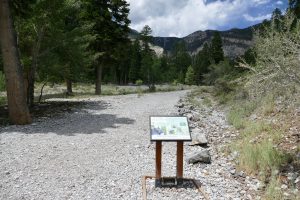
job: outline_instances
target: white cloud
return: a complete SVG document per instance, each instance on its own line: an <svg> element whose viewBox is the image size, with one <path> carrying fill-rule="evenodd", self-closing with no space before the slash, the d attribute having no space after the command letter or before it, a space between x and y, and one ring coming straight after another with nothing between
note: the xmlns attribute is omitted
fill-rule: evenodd
<svg viewBox="0 0 300 200"><path fill-rule="evenodd" d="M281 1L277 1L276 4L279 5L283 5L283 2Z"/></svg>
<svg viewBox="0 0 300 200"><path fill-rule="evenodd" d="M253 0L253 3L257 5L263 5L268 3L272 0Z"/></svg>
<svg viewBox="0 0 300 200"><path fill-rule="evenodd" d="M271 18L271 14L262 15L256 16L254 17L248 14L244 14L243 16L247 21L254 22L263 21L261 20L269 19Z"/></svg>
<svg viewBox="0 0 300 200"><path fill-rule="evenodd" d="M176 36L181 37L189 34L197 30L216 29L229 24L238 24L240 20L256 21L260 18L252 17L248 14L250 8L252 8L269 3L271 0L217 0L213 1L201 0L127 0L130 4L130 18L132 21L131 28L135 29L139 31L147 24L153 29L153 35L166 36Z"/></svg>

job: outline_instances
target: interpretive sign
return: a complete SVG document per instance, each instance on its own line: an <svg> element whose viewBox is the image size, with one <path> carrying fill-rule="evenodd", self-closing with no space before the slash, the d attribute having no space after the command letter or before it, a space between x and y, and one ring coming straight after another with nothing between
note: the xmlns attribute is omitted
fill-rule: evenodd
<svg viewBox="0 0 300 200"><path fill-rule="evenodd" d="M191 139L191 135L189 129L187 117L173 116L151 116L150 119L151 141L190 141Z"/></svg>

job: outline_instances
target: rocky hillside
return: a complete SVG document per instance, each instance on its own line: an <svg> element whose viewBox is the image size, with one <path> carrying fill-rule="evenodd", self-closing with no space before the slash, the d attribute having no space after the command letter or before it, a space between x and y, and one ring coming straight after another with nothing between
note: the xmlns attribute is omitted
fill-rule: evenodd
<svg viewBox="0 0 300 200"><path fill-rule="evenodd" d="M233 58L243 54L252 44L252 27L244 29L233 29L226 31L221 31L221 36L223 40L223 48L225 55ZM207 30L205 31L197 31L187 36L182 38L170 37L154 37L153 42L154 45L162 47L165 51L170 52L175 44L180 41L184 41L187 45L187 49L191 54L195 54L202 49L204 43L208 42L208 44L211 40L215 31L216 30Z"/></svg>
<svg viewBox="0 0 300 200"><path fill-rule="evenodd" d="M197 31L189 35L182 38L172 37L153 37L153 45L161 48L168 53L170 53L172 49L177 42L183 41L187 44L187 48L191 55L195 54L202 49L203 45L207 42L209 43L211 40L215 31L216 30L208 30L204 31ZM249 27L244 29L233 29L225 31L220 31L223 42L223 49L226 56L233 58L242 55L253 43L252 37L253 35L253 27ZM138 32L133 29L129 37L134 38L137 36Z"/></svg>

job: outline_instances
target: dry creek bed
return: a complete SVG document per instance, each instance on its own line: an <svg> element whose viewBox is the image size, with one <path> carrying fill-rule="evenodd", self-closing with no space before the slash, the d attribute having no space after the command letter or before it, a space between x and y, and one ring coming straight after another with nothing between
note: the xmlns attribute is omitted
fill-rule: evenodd
<svg viewBox="0 0 300 200"><path fill-rule="evenodd" d="M190 119L192 133L200 132L204 134L208 141L207 147L191 146L189 142L184 143L184 155L186 159L190 154L208 150L211 156L211 164L199 163L193 164L184 163L184 176L197 179L201 182L203 189L211 199L260 199L253 193L262 187L258 180L237 171L231 162L236 155L225 156L219 151L232 137L223 112L217 108L204 106L200 109L195 109L184 100L188 91L178 91L174 92L145 94L139 97L135 94L130 95L97 97L81 100L72 99L72 101L83 101L83 106L73 107L69 111L54 117L37 117L31 125L21 126L8 126L0 128L0 199L10 200L35 199L142 199L142 175L154 175L155 143L150 143L149 130L149 115L187 115ZM203 195L197 192L196 188L155 188L153 180L147 180L148 199L179 199L204 199ZM176 143L163 143L163 176L175 176L176 164Z"/></svg>

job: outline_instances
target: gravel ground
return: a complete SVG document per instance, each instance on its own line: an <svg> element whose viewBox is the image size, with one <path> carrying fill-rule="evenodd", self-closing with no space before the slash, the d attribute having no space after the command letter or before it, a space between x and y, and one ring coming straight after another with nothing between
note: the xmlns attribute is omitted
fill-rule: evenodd
<svg viewBox="0 0 300 200"><path fill-rule="evenodd" d="M178 110L176 106L179 99L186 95L186 91L175 91L177 92L145 94L140 97L136 95L110 96L87 99L84 107L74 108L70 112L51 118L36 118L33 124L25 126L10 126L0 128L0 199L6 200L13 199L113 199L142 199L141 176L146 175L154 175L155 145L150 143L149 128L149 115L178 115ZM253 181L248 177L244 183L232 177L233 168L228 159L218 154L216 148L212 145L209 149L212 154L212 164L202 164L190 165L184 162L184 176L198 179L211 199L252 199L249 195ZM224 114L220 111L210 109L206 109L198 116L209 139L213 143L214 137L218 138L218 133L223 134L221 138L227 138L223 131L228 128L225 122ZM195 188L167 189L154 188L154 181L147 180L148 199L203 199L202 195ZM176 143L163 143L163 176L175 176L175 159ZM185 143L185 156L190 153L201 150L201 147L193 147Z"/></svg>

